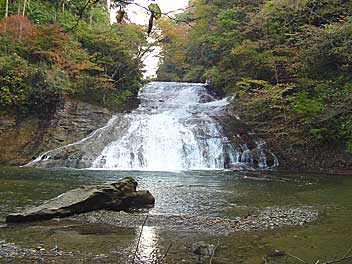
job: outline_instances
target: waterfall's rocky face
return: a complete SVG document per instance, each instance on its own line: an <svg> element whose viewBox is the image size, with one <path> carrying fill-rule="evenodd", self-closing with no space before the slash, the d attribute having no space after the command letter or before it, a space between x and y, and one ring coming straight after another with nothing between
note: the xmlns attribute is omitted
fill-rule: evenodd
<svg viewBox="0 0 352 264"><path fill-rule="evenodd" d="M85 137L100 127L104 126L111 118L112 114L105 108L80 101L74 100L69 98L65 98L61 105L57 109L55 113L42 113L43 117L39 119L37 116L29 116L21 120L16 120L16 116L6 115L0 115L0 165L22 165L28 163L32 158L49 149L54 149L77 141Z"/></svg>
<svg viewBox="0 0 352 264"><path fill-rule="evenodd" d="M45 153L27 166L46 167L63 167L109 169L130 170L178 170L219 169L230 168L239 169L268 168L278 165L276 158L266 147L266 143L252 135L245 138L240 134L236 134L237 142L225 136L224 130L219 121L225 113L226 106L229 104L228 99L217 100L210 95L203 84L197 84L153 82L145 86L140 92L139 96L141 103L137 109L129 113L115 115L105 126L93 132L90 136L72 144Z"/></svg>

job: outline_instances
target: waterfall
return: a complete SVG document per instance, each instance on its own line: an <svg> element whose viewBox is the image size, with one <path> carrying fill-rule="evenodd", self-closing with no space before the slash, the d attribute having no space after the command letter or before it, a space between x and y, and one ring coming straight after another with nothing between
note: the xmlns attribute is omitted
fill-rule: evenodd
<svg viewBox="0 0 352 264"><path fill-rule="evenodd" d="M29 165L34 166L54 167L60 165L71 167L102 169L133 170L155 170L164 171L187 170L205 170L230 168L247 169L256 167L263 169L277 165L277 158L272 165L267 165L267 155L273 155L267 150L264 140L254 139L255 147L251 150L244 141L239 146L233 145L225 135L221 125L217 120L224 112L226 107L229 103L229 99L217 100L208 93L205 84L196 84L168 82L152 82L143 87L139 93L140 105L137 109L129 113L120 114L114 117L107 126L95 132L86 138L76 143L47 152Z"/></svg>

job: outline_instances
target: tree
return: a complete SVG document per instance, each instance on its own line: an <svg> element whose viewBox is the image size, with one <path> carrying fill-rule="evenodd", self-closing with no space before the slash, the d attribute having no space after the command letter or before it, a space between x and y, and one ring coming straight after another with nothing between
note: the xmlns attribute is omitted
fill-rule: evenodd
<svg viewBox="0 0 352 264"><path fill-rule="evenodd" d="M5 3L5 17L8 17L9 1L10 0L6 0Z"/></svg>
<svg viewBox="0 0 352 264"><path fill-rule="evenodd" d="M27 4L27 0L24 0L23 3L22 17L23 16L25 16L26 12Z"/></svg>
<svg viewBox="0 0 352 264"><path fill-rule="evenodd" d="M146 46L146 36L145 29L127 22L110 25L109 15L107 11L106 3L100 2L90 6L89 15L84 14L75 29L69 33L65 32L75 24L86 1L82 0L68 1L55 1L40 0L20 3L27 16L8 16L0 20L0 59L8 67L0 72L1 85L0 104L1 110L16 114L19 117L34 114L38 115L52 113L65 97L72 97L82 100L103 105L118 110L124 106L128 98L136 95L141 84L143 64L140 55L147 51L142 47ZM17 68L9 62L16 59L21 68ZM6 72L11 72L11 78L6 76ZM62 14L62 2L66 8ZM20 77L15 74L21 73Z"/></svg>
<svg viewBox="0 0 352 264"><path fill-rule="evenodd" d="M126 13L125 8L129 5L136 5L150 13L150 17L148 26L147 31L148 35L150 34L155 20L159 19L163 14L160 9L159 5L155 3L151 3L148 7L144 6L133 0L111 0L110 4L110 8L118 8L116 19L118 23L122 23L124 20ZM75 25L74 25L68 30L70 31L76 28L84 16L84 14L95 6L95 5L100 4L104 5L106 4L105 0L89 0L83 5L82 5L79 11L78 18L76 21Z"/></svg>

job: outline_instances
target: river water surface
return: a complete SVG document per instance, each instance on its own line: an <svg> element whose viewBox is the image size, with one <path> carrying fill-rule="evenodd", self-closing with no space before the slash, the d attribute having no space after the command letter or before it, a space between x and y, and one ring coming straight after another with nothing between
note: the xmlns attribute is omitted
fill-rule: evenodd
<svg viewBox="0 0 352 264"><path fill-rule="evenodd" d="M134 228L121 227L104 224L90 224L74 220L54 220L35 223L5 226L4 218L7 214L56 196L63 192L81 185L110 182L126 176L134 176L140 184L139 189L149 189L156 199L156 207L149 211L149 215L177 215L236 219L249 214L254 210L261 210L267 207L290 207L311 206L319 211L319 219L312 223L297 227L285 227L267 231L241 232L225 235L218 235L200 231L182 230L182 224L180 230L170 230L150 225L145 226L142 233L135 263L196 263L196 258L191 251L192 244L199 241L215 244L219 243L213 263L262 263L264 256L274 249L280 249L313 263L320 259L321 262L343 256L352 245L352 176L346 176L311 174L295 174L284 172L258 172L207 171L165 172L71 170L65 169L55 170L27 168L1 168L0 177L0 214L2 225L0 229L0 239L22 248L42 248L43 252L54 248L70 254L59 256L43 256L44 261L58 263L131 263L140 232L140 227ZM31 263L33 257L19 256L8 258L0 255L0 263ZM283 257L270 259L270 263L298 263L296 259Z"/></svg>

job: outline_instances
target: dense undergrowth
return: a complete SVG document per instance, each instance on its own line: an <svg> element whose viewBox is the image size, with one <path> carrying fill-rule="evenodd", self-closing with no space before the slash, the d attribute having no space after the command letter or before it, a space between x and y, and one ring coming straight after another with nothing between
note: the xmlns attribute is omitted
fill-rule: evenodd
<svg viewBox="0 0 352 264"><path fill-rule="evenodd" d="M235 95L236 107L246 121L250 122L266 135L294 147L319 146L328 145L337 147L342 146L342 151L352 152L352 2L341 0L266 0L262 1L244 0L191 0L187 10L178 16L177 21L163 20L159 24L162 30L161 43L163 48L162 61L158 74L159 80L210 81L215 92Z"/></svg>
<svg viewBox="0 0 352 264"><path fill-rule="evenodd" d="M82 9L87 1L47 1L43 0L27 1L10 1L7 17L5 11L5 0L0 3L0 110L3 113L15 114L19 119L33 114L43 118L54 112L66 96L105 106L115 110L121 109L129 98L136 94L141 84L142 76L142 61L141 56L146 40L145 28L130 23L110 24L110 16L106 1L100 1L86 9L83 14Z"/></svg>

